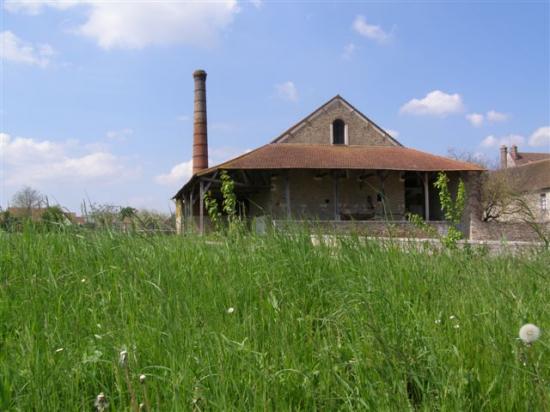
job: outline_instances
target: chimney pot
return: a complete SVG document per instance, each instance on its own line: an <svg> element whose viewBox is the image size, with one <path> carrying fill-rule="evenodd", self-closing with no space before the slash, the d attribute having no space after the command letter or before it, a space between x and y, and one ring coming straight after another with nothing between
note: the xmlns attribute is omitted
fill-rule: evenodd
<svg viewBox="0 0 550 412"><path fill-rule="evenodd" d="M512 159L517 160L519 158L518 153L518 149L517 145L512 145L511 150L511 155Z"/></svg>
<svg viewBox="0 0 550 412"><path fill-rule="evenodd" d="M193 73L194 83L194 114L193 149L193 172L194 174L204 169L208 168L208 151L207 128L206 92L206 87L205 83L207 74L204 70L197 70Z"/></svg>
<svg viewBox="0 0 550 412"><path fill-rule="evenodd" d="M502 145L500 148L500 168L502 169L506 169L507 167L507 147L506 145Z"/></svg>

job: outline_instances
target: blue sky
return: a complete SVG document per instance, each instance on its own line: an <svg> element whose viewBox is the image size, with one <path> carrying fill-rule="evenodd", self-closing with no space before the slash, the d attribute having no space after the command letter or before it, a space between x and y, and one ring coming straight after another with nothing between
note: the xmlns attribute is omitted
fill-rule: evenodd
<svg viewBox="0 0 550 412"><path fill-rule="evenodd" d="M170 198L189 176L192 138L193 71L199 67L207 71L210 160L213 164L266 143L338 93L378 124L392 132L403 145L443 155L451 148L495 158L500 144L516 143L523 151L550 151L550 2L235 2L107 2L70 0L63 2L41 0L30 2L4 1L1 10L0 193L0 206L6 207L15 191L28 184L76 212L82 199L169 211Z"/></svg>

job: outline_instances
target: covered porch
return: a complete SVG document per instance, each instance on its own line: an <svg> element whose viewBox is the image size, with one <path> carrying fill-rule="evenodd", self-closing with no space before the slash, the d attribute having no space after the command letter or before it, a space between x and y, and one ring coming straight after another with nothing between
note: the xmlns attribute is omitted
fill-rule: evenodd
<svg viewBox="0 0 550 412"><path fill-rule="evenodd" d="M432 171L365 170L351 169L287 169L265 170L260 169L246 170L226 170L235 184L235 192L238 202L238 213L243 217L250 220L260 218L264 221L287 222L307 221L309 223L320 222L374 222L366 226L376 227L375 222L394 222L399 226L407 222L407 214L412 213L418 215L430 222L440 222L444 221L437 192L432 185L437 173ZM204 202L204 196L207 192L221 204L222 197L221 192L220 170L212 170L194 177L176 196L177 228L180 233L185 231L203 233L209 230L210 224ZM452 192L463 172L453 171L448 173ZM351 227L350 223L335 223L335 227Z"/></svg>

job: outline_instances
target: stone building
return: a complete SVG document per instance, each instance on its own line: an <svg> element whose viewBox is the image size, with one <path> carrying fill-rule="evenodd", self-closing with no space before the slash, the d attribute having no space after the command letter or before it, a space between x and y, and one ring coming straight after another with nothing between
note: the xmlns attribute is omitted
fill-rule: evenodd
<svg viewBox="0 0 550 412"><path fill-rule="evenodd" d="M525 206L528 206L536 219L542 222L550 222L550 209L548 205L550 197L550 153L538 152L519 152L518 148L515 144L508 150L507 146L503 145L500 149L500 170L492 172L493 176L504 180L507 184L512 192L521 197L525 200ZM521 213L504 213L502 221L508 221L510 222L522 220ZM513 209L516 207L513 203L509 208Z"/></svg>
<svg viewBox="0 0 550 412"><path fill-rule="evenodd" d="M469 182L476 179L483 169L476 165L447 158L405 147L343 98L336 96L291 127L270 143L223 163L209 167L208 160L205 72L200 70L194 73L195 89L193 153L193 175L175 195L177 231L196 229L202 234L209 226L204 205L204 194L209 191L214 198L221 198L219 177L222 170L227 171L234 181L241 212L249 218L271 221L304 220L344 227L361 225L367 232L375 234L390 220L397 227L406 227L406 214L414 213L443 228L445 224L437 193L433 188L433 183L439 171L447 173L451 183L451 189L456 188L459 178ZM465 215L464 230L468 234L468 220Z"/></svg>

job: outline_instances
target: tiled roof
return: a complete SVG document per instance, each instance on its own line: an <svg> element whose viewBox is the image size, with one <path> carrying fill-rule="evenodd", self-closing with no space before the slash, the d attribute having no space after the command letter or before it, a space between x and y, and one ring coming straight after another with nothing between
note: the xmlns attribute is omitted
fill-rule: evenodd
<svg viewBox="0 0 550 412"><path fill-rule="evenodd" d="M524 152L517 152L518 156L515 160L514 158L515 163L517 166L526 164L546 159L550 159L550 153L546 153Z"/></svg>
<svg viewBox="0 0 550 412"><path fill-rule="evenodd" d="M271 143L236 158L200 172L196 175L204 175L218 169L264 169L351 169L374 170L418 171L483 171L481 167L477 165L447 158L408 148L397 146L344 146L309 144Z"/></svg>
<svg viewBox="0 0 550 412"><path fill-rule="evenodd" d="M523 192L527 192L540 190L550 188L550 157L543 160L535 161L515 167L499 170L493 173L504 174L510 183Z"/></svg>

